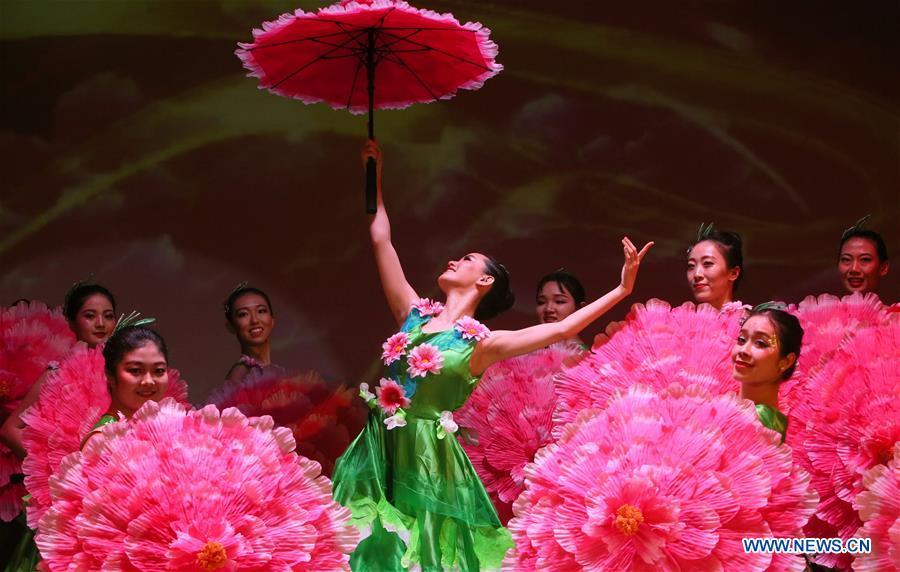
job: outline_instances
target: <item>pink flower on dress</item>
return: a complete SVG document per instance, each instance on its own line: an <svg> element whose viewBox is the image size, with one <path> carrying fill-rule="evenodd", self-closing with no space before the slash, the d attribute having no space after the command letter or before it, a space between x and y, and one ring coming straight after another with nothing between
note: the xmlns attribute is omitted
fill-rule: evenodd
<svg viewBox="0 0 900 572"><path fill-rule="evenodd" d="M375 394L369 391L369 385L366 383L361 383L360 386L359 396L368 403L370 402L374 402L376 398Z"/></svg>
<svg viewBox="0 0 900 572"><path fill-rule="evenodd" d="M392 430L399 427L403 427L407 425L405 412L401 409L397 413L390 417L384 419L384 423L386 426L387 430Z"/></svg>
<svg viewBox="0 0 900 572"><path fill-rule="evenodd" d="M452 411L441 411L440 417L437 422L437 439L444 439L449 434L453 434L457 432L459 428L458 424L454 420Z"/></svg>
<svg viewBox="0 0 900 572"><path fill-rule="evenodd" d="M409 337L407 333L403 332L398 332L387 339L382 346L383 350L382 357L384 365L389 365L398 360L402 356L406 354L406 348L409 342Z"/></svg>
<svg viewBox="0 0 900 572"><path fill-rule="evenodd" d="M468 340L475 339L477 342L489 336L490 330L480 322L471 317L465 316L456 322L454 326L457 331L460 332L463 338Z"/></svg>
<svg viewBox="0 0 900 572"><path fill-rule="evenodd" d="M425 377L428 373L436 374L440 373L443 365L443 356L439 349L433 345L427 343L423 343L412 350L409 355L408 360L409 367L408 372L411 377Z"/></svg>
<svg viewBox="0 0 900 572"><path fill-rule="evenodd" d="M441 302L432 300L425 298L421 298L411 306L419 311L420 315L424 317L431 316L437 316L444 310L444 306Z"/></svg>
<svg viewBox="0 0 900 572"><path fill-rule="evenodd" d="M381 408L387 413L392 415L400 408L404 408L410 406L410 400L406 397L404 389L393 380L385 378L381 378L380 385L376 390L378 402Z"/></svg>

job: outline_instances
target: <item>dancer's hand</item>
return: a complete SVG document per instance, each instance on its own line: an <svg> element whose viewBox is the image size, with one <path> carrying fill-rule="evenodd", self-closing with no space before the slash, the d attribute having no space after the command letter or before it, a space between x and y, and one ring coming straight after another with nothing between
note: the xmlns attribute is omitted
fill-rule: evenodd
<svg viewBox="0 0 900 572"><path fill-rule="evenodd" d="M370 157L374 159L376 163L376 172L380 190L380 184L382 172L382 168L383 156L380 147L374 139L367 139L361 150L361 156L363 167L365 170L367 162Z"/></svg>
<svg viewBox="0 0 900 572"><path fill-rule="evenodd" d="M626 292L631 293L633 289L636 279L641 261L648 251L653 246L654 242L648 242L639 252L627 236L622 239L625 261L622 268L621 277L621 286Z"/></svg>

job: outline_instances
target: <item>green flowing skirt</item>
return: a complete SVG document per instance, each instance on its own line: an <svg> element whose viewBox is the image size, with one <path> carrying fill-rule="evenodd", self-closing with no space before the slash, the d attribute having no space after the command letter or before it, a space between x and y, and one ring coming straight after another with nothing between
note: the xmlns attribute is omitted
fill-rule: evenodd
<svg viewBox="0 0 900 572"><path fill-rule="evenodd" d="M502 525L488 495L463 449L452 435L439 439L436 420L407 416L407 426L387 431L383 423L383 415L377 410L371 412L366 427L337 462L333 477L335 500L351 509L355 525L361 528L371 526L372 534L362 541L351 557L351 567L355 572L400 571L417 564L425 571L438 571L453 567L468 572L499 568L505 553L513 544L510 534Z"/></svg>

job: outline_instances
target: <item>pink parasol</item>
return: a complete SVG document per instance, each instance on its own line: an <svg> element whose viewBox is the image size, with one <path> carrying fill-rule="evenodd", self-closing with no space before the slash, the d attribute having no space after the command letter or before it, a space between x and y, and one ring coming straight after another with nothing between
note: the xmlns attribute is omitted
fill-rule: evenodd
<svg viewBox="0 0 900 572"><path fill-rule="evenodd" d="M252 76L259 78L261 89L308 103L324 102L336 109L347 109L352 113L368 113L369 138L374 140L374 109L403 109L413 104L452 98L459 89L477 89L504 68L495 61L498 46L488 38L490 31L479 23L460 24L453 16L415 8L400 0L345 0L311 14L299 9L253 30L254 43L240 43L236 53ZM371 158L367 166L367 212L375 213L375 163Z"/></svg>

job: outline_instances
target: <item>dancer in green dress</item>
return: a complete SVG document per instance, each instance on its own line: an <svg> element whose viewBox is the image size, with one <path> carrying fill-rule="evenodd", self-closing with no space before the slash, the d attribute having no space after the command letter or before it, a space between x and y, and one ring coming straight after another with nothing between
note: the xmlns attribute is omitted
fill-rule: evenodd
<svg viewBox="0 0 900 572"><path fill-rule="evenodd" d="M734 378L741 383L741 396L754 402L761 422L767 427L781 434L784 442L789 420L778 408L778 393L780 384L791 377L796 367L802 343L803 331L797 318L786 312L783 304L765 303L752 309L744 321L732 352Z"/></svg>
<svg viewBox="0 0 900 572"><path fill-rule="evenodd" d="M497 261L477 252L449 262L437 283L447 298L444 303L421 299L406 279L390 235L390 226L381 193L381 151L372 140L364 146L361 158L377 160L378 209L370 221L370 234L383 289L400 330L384 342L382 357L386 370L374 393L363 383L360 393L372 409L367 426L338 461L333 478L335 499L352 510L355 524L372 530L350 559L354 571L445 570L477 571L498 567L511 542L473 468L454 435L457 429L452 413L466 401L484 370L494 362L571 338L627 296L633 288L641 260L653 243L648 243L639 252L627 237L622 240L625 257L620 283L607 294L561 320L514 331L490 331L477 320L488 319L513 305L507 270Z"/></svg>

